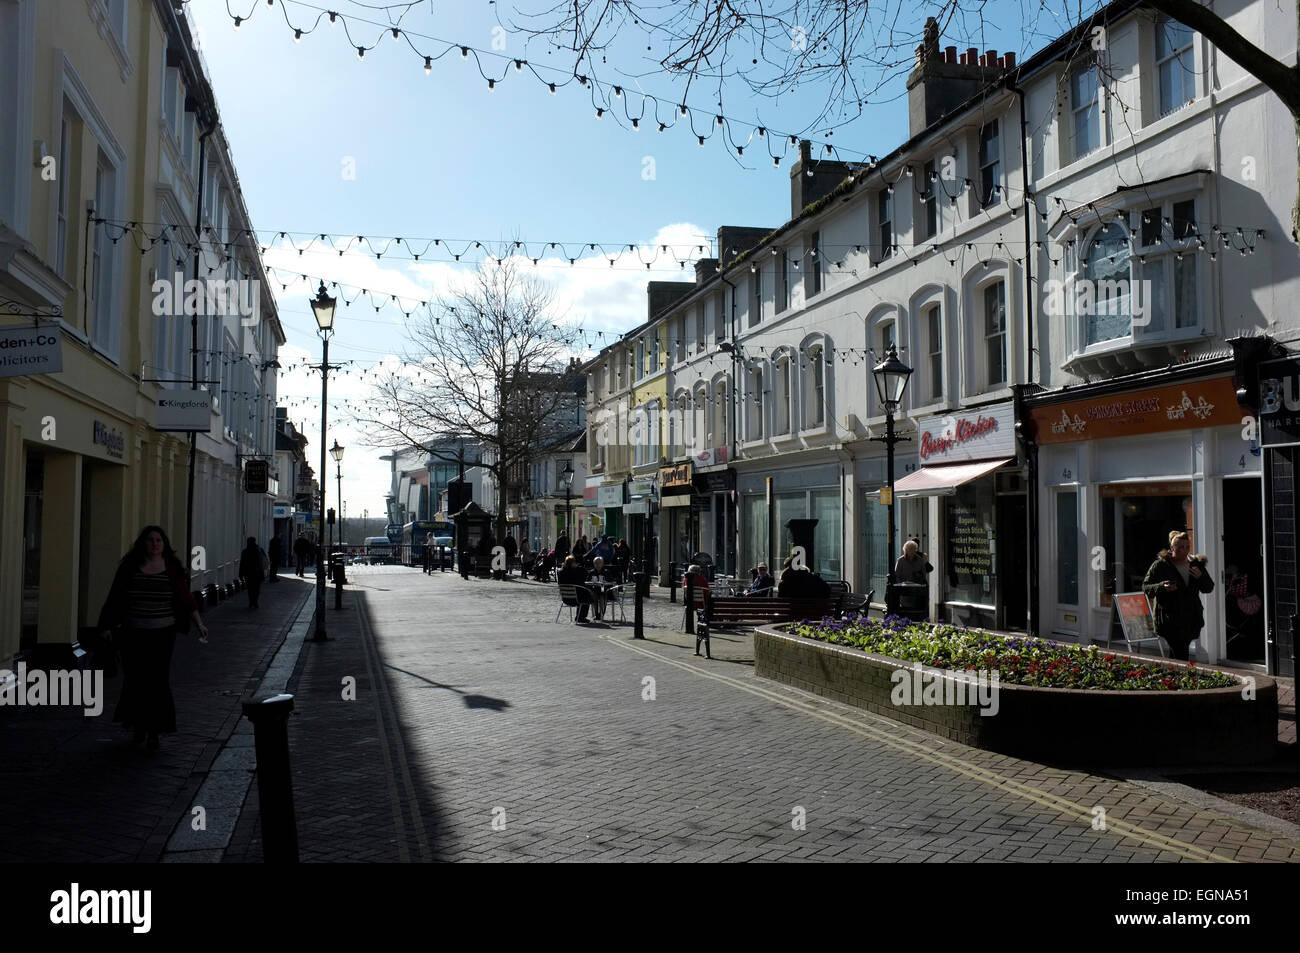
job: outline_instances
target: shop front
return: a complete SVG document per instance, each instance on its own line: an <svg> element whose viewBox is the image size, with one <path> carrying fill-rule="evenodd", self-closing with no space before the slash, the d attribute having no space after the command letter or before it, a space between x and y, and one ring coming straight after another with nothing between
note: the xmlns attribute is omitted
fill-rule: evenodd
<svg viewBox="0 0 1300 953"><path fill-rule="evenodd" d="M693 561L693 555L699 551L699 532L698 509L693 505L692 463L688 462L659 469L659 474L661 525L659 534L663 542L666 561L675 563L679 574ZM665 565L664 572L669 570Z"/></svg>
<svg viewBox="0 0 1300 953"><path fill-rule="evenodd" d="M746 576L762 561L766 561L774 575L779 575L783 559L791 554L796 541L790 520L813 520L810 533L804 544L809 568L829 581L843 579L844 563L842 468L839 463L823 463L757 472L738 473L736 477L741 524L740 559L737 575Z"/></svg>
<svg viewBox="0 0 1300 953"><path fill-rule="evenodd" d="M633 476L627 484L628 500L622 510L626 525L626 537L631 555L632 571L642 571L652 574L656 573L659 560L657 527L659 500L655 476Z"/></svg>
<svg viewBox="0 0 1300 953"><path fill-rule="evenodd" d="M935 569L930 575L928 596L931 617L960 624L1023 632L1028 622L1027 484L1016 454L1014 404L1005 403L918 419L916 457L904 466L911 471L895 482L895 496L900 513L897 552L890 552L885 562L891 568L908 539L919 538L922 552ZM909 532L916 527L926 530L935 527L933 549L927 549L927 533ZM887 518L883 506L876 506L882 531Z"/></svg>
<svg viewBox="0 0 1300 953"><path fill-rule="evenodd" d="M624 533L623 521L624 491L625 484L621 481L616 483L599 485L597 491L596 512L603 515L602 524L602 533L616 540L623 537Z"/></svg>
<svg viewBox="0 0 1300 953"><path fill-rule="evenodd" d="M1119 635L1113 606L1117 594L1140 592L1146 573L1173 530L1190 532L1193 553L1205 553L1216 590L1204 596L1206 626L1195 648L1201 660L1263 664L1265 613L1260 611L1265 593L1261 460L1258 440L1243 439L1243 410L1238 406L1233 376L1198 377L1185 371L1176 381L1138 389L1104 385L1071 389L1068 400L1057 394L1031 399L1030 430L1038 447L1041 597L1045 627L1053 637L1103 643ZM1169 374L1142 378L1148 384L1169 378Z"/></svg>

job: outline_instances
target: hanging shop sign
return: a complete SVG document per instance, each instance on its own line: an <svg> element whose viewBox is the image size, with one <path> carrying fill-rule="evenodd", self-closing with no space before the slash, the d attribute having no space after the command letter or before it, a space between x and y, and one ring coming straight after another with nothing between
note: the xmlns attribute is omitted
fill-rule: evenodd
<svg viewBox="0 0 1300 953"><path fill-rule="evenodd" d="M925 418L918 425L917 445L921 462L930 465L1015 456L1014 405L1007 403L977 410Z"/></svg>
<svg viewBox="0 0 1300 953"><path fill-rule="evenodd" d="M678 487L682 486L689 487L692 482L692 464L687 462L673 466L660 468L659 484L663 488Z"/></svg>
<svg viewBox="0 0 1300 953"><path fill-rule="evenodd" d="M269 465L267 460L250 460L245 464L244 473L244 489L247 494L264 494L268 492L269 484Z"/></svg>
<svg viewBox="0 0 1300 953"><path fill-rule="evenodd" d="M699 467L706 467L718 465L725 465L728 461L728 448L725 446L705 450L695 456L695 464Z"/></svg>
<svg viewBox="0 0 1300 953"><path fill-rule="evenodd" d="M1237 403L1233 380L1230 376L1127 393L1062 403L1032 410L1029 415L1038 445L1233 425L1240 427L1244 413Z"/></svg>
<svg viewBox="0 0 1300 953"><path fill-rule="evenodd" d="M211 392L198 389L169 390L157 399L157 421L154 428L160 431L207 432L211 429L212 397Z"/></svg>
<svg viewBox="0 0 1300 953"><path fill-rule="evenodd" d="M287 519L292 517L293 513L293 508L291 504L283 503L273 503L273 519Z"/></svg>
<svg viewBox="0 0 1300 953"><path fill-rule="evenodd" d="M61 329L56 326L34 327L15 326L0 329L0 377L8 377L59 372L62 368Z"/></svg>
<svg viewBox="0 0 1300 953"><path fill-rule="evenodd" d="M628 488L629 496L634 498L641 497L653 497L655 492L655 482L649 479L634 479L629 483Z"/></svg>
<svg viewBox="0 0 1300 953"><path fill-rule="evenodd" d="M1259 408L1260 443L1265 447L1278 447L1300 444L1300 362L1292 357L1261 362L1259 366L1260 403Z"/></svg>

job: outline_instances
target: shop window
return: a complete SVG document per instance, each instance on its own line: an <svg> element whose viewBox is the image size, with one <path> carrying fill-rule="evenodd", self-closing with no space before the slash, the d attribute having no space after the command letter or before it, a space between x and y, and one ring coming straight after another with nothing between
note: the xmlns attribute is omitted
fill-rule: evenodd
<svg viewBox="0 0 1300 953"><path fill-rule="evenodd" d="M743 557L746 569L754 569L760 561L768 562L770 571L775 575L779 574L779 561L775 567L771 565L767 535L768 506L765 497L756 495L747 495L742 500L742 535Z"/></svg>
<svg viewBox="0 0 1300 953"><path fill-rule="evenodd" d="M954 494L945 500L946 518L946 557L944 563L947 573L946 600L984 606L995 606L997 597L995 553L996 549L994 513L994 480L978 479L959 486ZM1021 541L1006 540L1008 545L1020 545Z"/></svg>
<svg viewBox="0 0 1300 953"><path fill-rule="evenodd" d="M112 242L107 224L99 224L95 228L92 258L92 286L94 290L94 301L92 339L97 348L115 357L119 338L117 297L120 291L116 262L117 245ZM97 217L111 221L119 218L117 204L117 171L100 150L96 166L95 205Z"/></svg>
<svg viewBox="0 0 1300 953"><path fill-rule="evenodd" d="M864 515L862 549L866 558L866 591L875 590L875 602L885 603L887 577L893 565L889 557L887 507L880 505L875 498L863 493L861 507Z"/></svg>
<svg viewBox="0 0 1300 953"><path fill-rule="evenodd" d="M1155 55L1158 75L1159 95L1159 115L1163 117L1195 100L1196 76L1193 51L1193 30L1178 22L1161 16L1155 23Z"/></svg>
<svg viewBox="0 0 1300 953"><path fill-rule="evenodd" d="M1064 605L1075 606L1079 604L1078 516L1077 491L1059 491L1056 496L1056 549L1057 603Z"/></svg>
<svg viewBox="0 0 1300 953"><path fill-rule="evenodd" d="M841 555L841 498L838 488L809 491L809 510L812 517L818 521L814 529L814 570L820 573L826 580L836 580L841 578L843 570Z"/></svg>
<svg viewBox="0 0 1300 953"><path fill-rule="evenodd" d="M1192 550L1197 552L1199 544L1195 533L1192 488L1190 481L1153 482L1102 484L1099 489L1101 501L1102 539L1106 560L1100 604L1108 607L1115 592L1139 592L1147 571L1159 552L1168 547L1168 534L1176 529L1192 532Z"/></svg>
<svg viewBox="0 0 1300 953"><path fill-rule="evenodd" d="M1202 239L1195 222L1195 200L1187 199L1150 207L1141 212L1140 244L1135 251L1142 280L1143 304L1141 334L1149 339L1169 330L1173 332L1198 330L1200 323L1197 288L1199 255L1197 251Z"/></svg>

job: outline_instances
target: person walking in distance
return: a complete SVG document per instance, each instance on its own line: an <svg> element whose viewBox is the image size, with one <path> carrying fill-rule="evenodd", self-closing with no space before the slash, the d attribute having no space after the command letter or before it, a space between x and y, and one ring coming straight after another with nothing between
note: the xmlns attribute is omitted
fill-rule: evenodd
<svg viewBox="0 0 1300 953"><path fill-rule="evenodd" d="M241 555L239 566L239 576L244 579L248 592L250 610L258 608L261 588L263 579L263 554L254 537L248 537L246 546Z"/></svg>
<svg viewBox="0 0 1300 953"><path fill-rule="evenodd" d="M432 570L434 539L433 533L431 531L426 534L423 546L422 566L424 574L431 574Z"/></svg>
<svg viewBox="0 0 1300 953"><path fill-rule="evenodd" d="M300 534L294 544L294 551L297 563L297 574L300 578L304 576L304 570L310 546L304 535Z"/></svg>
<svg viewBox="0 0 1300 953"><path fill-rule="evenodd" d="M283 560L283 554L281 541L278 534L273 536L269 543L268 549L269 569L269 583L273 584L278 582L278 570L282 564Z"/></svg>
<svg viewBox="0 0 1300 953"><path fill-rule="evenodd" d="M113 720L133 730L135 743L147 742L148 750L158 750L160 734L176 732L175 705L169 683L169 668L177 633L187 633L192 622L198 629L201 641L206 642L208 633L189 589L189 579L161 527L146 525L119 564L107 598L99 616L98 628L118 644L125 679Z"/></svg>
<svg viewBox="0 0 1300 953"><path fill-rule="evenodd" d="M1190 535L1185 531L1174 531L1169 534L1169 548L1161 551L1149 569L1143 582L1143 591L1153 605L1155 632L1168 643L1173 658L1188 661L1190 643L1198 638L1204 623L1204 611L1199 594L1213 591L1214 585L1206 566L1206 558L1202 555L1190 556Z"/></svg>

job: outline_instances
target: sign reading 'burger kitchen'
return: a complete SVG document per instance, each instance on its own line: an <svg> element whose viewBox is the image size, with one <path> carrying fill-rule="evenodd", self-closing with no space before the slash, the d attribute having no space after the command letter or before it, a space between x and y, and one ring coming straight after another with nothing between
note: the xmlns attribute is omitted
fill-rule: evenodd
<svg viewBox="0 0 1300 953"><path fill-rule="evenodd" d="M918 427L918 447L920 459L925 465L931 465L1014 456L1014 408L1010 403L971 411L922 419Z"/></svg>

